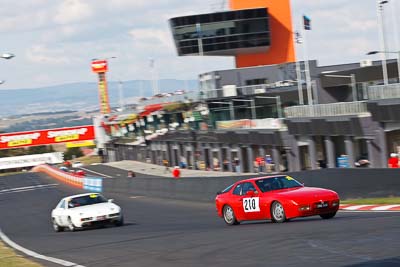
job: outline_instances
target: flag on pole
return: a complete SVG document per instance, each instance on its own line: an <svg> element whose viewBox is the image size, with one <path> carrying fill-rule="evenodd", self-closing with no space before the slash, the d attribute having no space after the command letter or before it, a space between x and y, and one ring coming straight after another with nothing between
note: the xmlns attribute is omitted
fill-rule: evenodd
<svg viewBox="0 0 400 267"><path fill-rule="evenodd" d="M303 16L303 25L305 30L311 30L311 20L308 16L304 15Z"/></svg>

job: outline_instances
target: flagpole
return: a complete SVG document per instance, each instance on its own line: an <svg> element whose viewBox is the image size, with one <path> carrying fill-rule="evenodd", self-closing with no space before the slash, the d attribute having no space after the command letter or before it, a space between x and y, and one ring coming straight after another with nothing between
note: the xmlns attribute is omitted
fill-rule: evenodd
<svg viewBox="0 0 400 267"><path fill-rule="evenodd" d="M312 105L313 103L312 89L311 80L310 70L309 63L307 47L307 41L305 28L304 19L305 16L303 14L302 21L302 25L303 47L303 53L305 65L306 83L307 87L307 91L308 105Z"/></svg>
<svg viewBox="0 0 400 267"><path fill-rule="evenodd" d="M304 105L303 86L302 82L301 67L299 59L298 53L296 53L296 67L297 83L299 99L299 105ZM300 43L300 38L302 37L298 36L301 34L299 32L295 32L295 36L296 44L299 45Z"/></svg>

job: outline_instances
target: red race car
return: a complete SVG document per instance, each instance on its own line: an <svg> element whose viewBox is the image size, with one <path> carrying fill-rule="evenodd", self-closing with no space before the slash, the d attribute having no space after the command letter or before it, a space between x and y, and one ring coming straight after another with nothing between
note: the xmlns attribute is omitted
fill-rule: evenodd
<svg viewBox="0 0 400 267"><path fill-rule="evenodd" d="M262 177L243 180L236 183L217 193L216 200L216 208L219 216L229 225L239 224L241 221L269 219L276 223L280 223L293 218L318 215L324 219L329 219L335 216L339 208L340 200L337 193L330 190L305 186L290 176L282 175L276 176Z"/></svg>

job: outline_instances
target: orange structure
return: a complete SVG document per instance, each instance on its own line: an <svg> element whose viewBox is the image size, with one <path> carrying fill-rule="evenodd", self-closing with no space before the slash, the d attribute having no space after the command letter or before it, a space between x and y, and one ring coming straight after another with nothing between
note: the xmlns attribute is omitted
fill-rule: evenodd
<svg viewBox="0 0 400 267"><path fill-rule="evenodd" d="M108 70L108 65L107 60L93 60L91 64L92 70L92 72L97 73L99 78L98 86L100 102L100 110L102 114L109 114L111 111L108 93L107 82L106 77L106 73Z"/></svg>
<svg viewBox="0 0 400 267"><path fill-rule="evenodd" d="M236 55L236 67L239 68L263 65L281 64L282 63L295 62L294 34L293 29L291 15L290 0L230 0L230 8L233 10L266 7L270 16L271 42L271 46L265 53L249 54L242 54Z"/></svg>

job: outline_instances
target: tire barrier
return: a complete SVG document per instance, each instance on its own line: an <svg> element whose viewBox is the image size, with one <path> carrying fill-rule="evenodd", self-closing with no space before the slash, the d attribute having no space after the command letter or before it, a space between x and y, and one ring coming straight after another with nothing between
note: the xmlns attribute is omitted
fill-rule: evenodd
<svg viewBox="0 0 400 267"><path fill-rule="evenodd" d="M103 183L102 178L94 178L84 177L65 172L51 166L47 165L38 165L31 170L34 172L40 172L44 173L53 178L67 185L78 188L93 192L102 192Z"/></svg>

